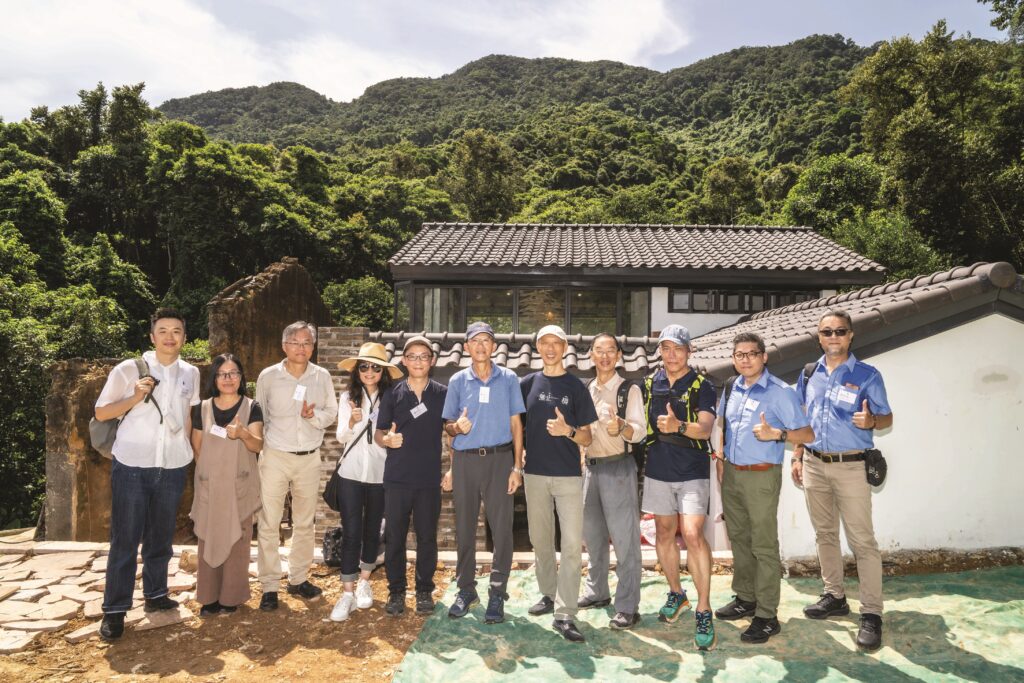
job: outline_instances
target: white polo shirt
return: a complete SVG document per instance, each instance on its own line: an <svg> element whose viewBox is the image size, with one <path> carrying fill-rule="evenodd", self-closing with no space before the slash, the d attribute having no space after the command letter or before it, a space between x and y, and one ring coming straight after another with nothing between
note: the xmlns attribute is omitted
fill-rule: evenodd
<svg viewBox="0 0 1024 683"><path fill-rule="evenodd" d="M196 367L180 359L167 366L160 365L153 350L142 354L153 377L159 380L149 402L138 403L124 415L118 429L112 452L115 459L125 465L135 467L158 467L173 469L188 465L194 457L188 437L190 433L189 407L200 403L200 374ZM134 360L130 359L120 363L111 371L95 406L101 407L132 397L139 374ZM154 405L154 401L159 404L164 416L162 423L160 413Z"/></svg>

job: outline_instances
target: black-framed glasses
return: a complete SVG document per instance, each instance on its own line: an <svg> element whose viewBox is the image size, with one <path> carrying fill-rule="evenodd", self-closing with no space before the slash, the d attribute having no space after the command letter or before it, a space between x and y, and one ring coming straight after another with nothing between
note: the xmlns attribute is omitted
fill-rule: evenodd
<svg viewBox="0 0 1024 683"><path fill-rule="evenodd" d="M826 337L826 338L831 337L834 335L838 337L845 337L850 330L847 328L824 328L818 330L819 335Z"/></svg>
<svg viewBox="0 0 1024 683"><path fill-rule="evenodd" d="M406 360L412 362L427 362L431 360L433 354L425 353L420 354L406 354L402 357Z"/></svg>
<svg viewBox="0 0 1024 683"><path fill-rule="evenodd" d="M738 361L742 361L747 359L752 360L759 358L763 353L760 351L740 352L738 351L732 354L733 358Z"/></svg>
<svg viewBox="0 0 1024 683"><path fill-rule="evenodd" d="M241 373L238 371L227 371L225 372L217 372L215 376L219 379L230 380L238 379L241 377Z"/></svg>
<svg viewBox="0 0 1024 683"><path fill-rule="evenodd" d="M359 363L357 367L360 372L364 372L371 371L379 374L383 370L382 366L372 363Z"/></svg>

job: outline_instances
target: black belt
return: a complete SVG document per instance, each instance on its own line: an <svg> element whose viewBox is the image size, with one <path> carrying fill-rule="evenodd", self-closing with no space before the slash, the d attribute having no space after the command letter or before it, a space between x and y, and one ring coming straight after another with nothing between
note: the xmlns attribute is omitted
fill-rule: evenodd
<svg viewBox="0 0 1024 683"><path fill-rule="evenodd" d="M481 457L507 451L512 449L512 442L490 447L482 447L465 450L455 450L456 453L468 455L477 455Z"/></svg>
<svg viewBox="0 0 1024 683"><path fill-rule="evenodd" d="M624 452L619 454L609 456L588 458L585 459L588 466L592 466L601 463L607 463L617 461L629 457L629 453Z"/></svg>
<svg viewBox="0 0 1024 683"><path fill-rule="evenodd" d="M805 446L805 450L823 462L828 463L856 462L865 460L865 453L863 450L857 451L831 452L821 452Z"/></svg>
<svg viewBox="0 0 1024 683"><path fill-rule="evenodd" d="M312 450L292 452L287 452L290 454L300 456L309 455L315 453L316 451L320 449L314 449Z"/></svg>

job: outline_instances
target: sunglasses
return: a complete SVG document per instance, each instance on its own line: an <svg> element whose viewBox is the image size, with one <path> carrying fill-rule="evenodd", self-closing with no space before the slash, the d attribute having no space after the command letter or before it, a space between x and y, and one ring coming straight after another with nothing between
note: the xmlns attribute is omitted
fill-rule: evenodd
<svg viewBox="0 0 1024 683"><path fill-rule="evenodd" d="M371 363L360 363L356 366L360 372L364 372L371 371L377 373L382 372L383 368L379 365Z"/></svg>
<svg viewBox="0 0 1024 683"><path fill-rule="evenodd" d="M831 337L834 335L838 337L845 337L850 330L846 328L839 328L833 329L829 328L825 328L818 330L819 335L823 336L827 338Z"/></svg>

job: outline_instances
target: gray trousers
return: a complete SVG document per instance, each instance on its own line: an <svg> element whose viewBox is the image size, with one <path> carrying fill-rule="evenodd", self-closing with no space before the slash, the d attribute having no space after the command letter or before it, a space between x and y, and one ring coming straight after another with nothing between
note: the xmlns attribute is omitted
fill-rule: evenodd
<svg viewBox="0 0 1024 683"><path fill-rule="evenodd" d="M611 598L608 579L609 567L609 536L615 550L617 585L614 604L615 611L630 614L638 612L642 565L641 558L637 472L635 461L631 456L616 461L591 463L589 458L584 481L584 511L583 538L589 555L589 570L583 591L583 597L601 600Z"/></svg>
<svg viewBox="0 0 1024 683"><path fill-rule="evenodd" d="M541 594L553 599L555 604L554 619L573 619L577 613L582 563L582 544L583 508L582 477L535 475L526 473L525 480L529 533L535 556L535 572ZM556 510L561 534L560 558L556 568L555 545L555 518Z"/></svg>
<svg viewBox="0 0 1024 683"><path fill-rule="evenodd" d="M493 543L493 552L490 586L505 593L513 555L513 520L514 496L507 493L509 478L514 462L513 450L511 446L506 449L482 457L475 452L454 451L452 457L453 495L456 519L457 556L456 574L458 590L476 590L476 535L481 501L483 502L486 520L491 532Z"/></svg>

